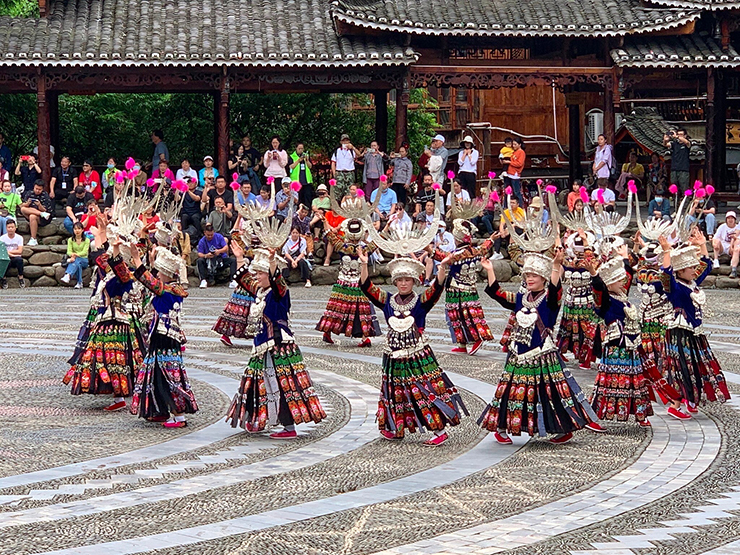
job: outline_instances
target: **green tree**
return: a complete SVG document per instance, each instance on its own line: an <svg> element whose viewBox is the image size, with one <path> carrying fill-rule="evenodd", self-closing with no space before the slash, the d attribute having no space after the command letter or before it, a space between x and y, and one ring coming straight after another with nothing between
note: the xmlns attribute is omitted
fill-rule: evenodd
<svg viewBox="0 0 740 555"><path fill-rule="evenodd" d="M39 13L38 2L34 0L0 0L0 16L23 17L39 17Z"/></svg>

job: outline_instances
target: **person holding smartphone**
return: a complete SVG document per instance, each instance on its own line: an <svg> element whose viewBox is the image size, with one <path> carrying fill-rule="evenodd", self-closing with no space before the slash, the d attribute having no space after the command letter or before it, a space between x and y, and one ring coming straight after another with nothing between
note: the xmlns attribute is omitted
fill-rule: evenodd
<svg viewBox="0 0 740 555"><path fill-rule="evenodd" d="M30 153L21 156L15 169L14 174L21 177L23 186L25 190L31 190L35 181L41 178L42 171L37 162L36 157Z"/></svg>
<svg viewBox="0 0 740 555"><path fill-rule="evenodd" d="M275 135L271 138L271 149L265 152L263 159L265 170L264 174L265 178L274 177L276 184L281 183L283 177L287 176L286 168L289 166L289 157L286 151L282 148L279 136Z"/></svg>

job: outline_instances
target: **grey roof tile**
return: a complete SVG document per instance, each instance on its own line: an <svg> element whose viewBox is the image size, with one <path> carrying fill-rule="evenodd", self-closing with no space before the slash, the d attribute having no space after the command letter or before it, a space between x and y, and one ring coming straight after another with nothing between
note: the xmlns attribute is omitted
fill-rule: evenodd
<svg viewBox="0 0 740 555"><path fill-rule="evenodd" d="M232 65L281 67L348 66L394 66L411 64L419 57L411 48L403 46L401 37L340 37L336 34L328 0L233 0L227 3L210 0L51 0L47 17L41 19L0 17L0 65L107 65L114 66L209 65L228 64ZM301 21L294 17L300 10L303 14Z"/></svg>
<svg viewBox="0 0 740 555"><path fill-rule="evenodd" d="M723 68L740 68L740 53L731 45L726 53L721 49L720 45L713 37L698 34L660 37L628 37L621 48L613 49L611 53L612 58L619 67L650 68L648 67L684 69L712 67Z"/></svg>
<svg viewBox="0 0 740 555"><path fill-rule="evenodd" d="M659 6L667 6L688 9L721 10L730 9L740 9L740 0L652 0L652 3Z"/></svg>
<svg viewBox="0 0 740 555"><path fill-rule="evenodd" d="M337 20L351 25L379 30L398 31L426 35L507 36L534 36L546 34L552 36L615 36L671 29L697 20L702 12L694 6L686 9L647 7L639 0L464 0L454 2L447 0L332 0L332 12Z"/></svg>
<svg viewBox="0 0 740 555"><path fill-rule="evenodd" d="M657 111L654 107L637 107L631 114L627 114L618 132L625 129L638 144L651 152L655 152L666 158L670 158L670 150L663 145L663 137L672 127ZM703 160L705 156L705 143L693 139L689 157L694 160Z"/></svg>

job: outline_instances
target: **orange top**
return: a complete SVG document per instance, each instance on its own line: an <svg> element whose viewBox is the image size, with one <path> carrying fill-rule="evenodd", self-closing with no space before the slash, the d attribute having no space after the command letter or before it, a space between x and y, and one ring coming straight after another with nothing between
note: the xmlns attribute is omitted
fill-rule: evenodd
<svg viewBox="0 0 740 555"><path fill-rule="evenodd" d="M507 173L512 174L516 174L520 176L525 164L526 156L526 152L520 148L511 154L511 160L508 167Z"/></svg>

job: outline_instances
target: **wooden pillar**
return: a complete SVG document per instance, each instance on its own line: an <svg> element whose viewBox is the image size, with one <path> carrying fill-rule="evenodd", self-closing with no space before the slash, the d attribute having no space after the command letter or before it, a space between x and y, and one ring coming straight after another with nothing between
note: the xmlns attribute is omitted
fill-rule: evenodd
<svg viewBox="0 0 740 555"><path fill-rule="evenodd" d="M219 112L220 92L214 92L210 94L212 100L213 122L213 146L212 155L214 158L214 167L218 167L216 161L218 157L219 147Z"/></svg>
<svg viewBox="0 0 740 555"><path fill-rule="evenodd" d="M491 129L482 129L482 142L483 166L481 175L486 179L489 172L494 170L492 160L493 160L491 148ZM487 187L487 181L484 182Z"/></svg>
<svg viewBox="0 0 740 555"><path fill-rule="evenodd" d="M218 106L217 129L218 142L217 161L219 174L228 176L229 141L230 137L230 84L227 76L224 74L221 80Z"/></svg>
<svg viewBox="0 0 740 555"><path fill-rule="evenodd" d="M614 98L613 92L610 84L604 88L604 125L603 130L608 144L613 145L615 134L615 121Z"/></svg>
<svg viewBox="0 0 740 555"><path fill-rule="evenodd" d="M59 98L60 94L57 92L47 92L47 102L49 106L50 122L50 145L54 147L57 155L50 155L50 159L54 159L55 164L59 163L58 159L61 155L60 139Z"/></svg>
<svg viewBox="0 0 740 555"><path fill-rule="evenodd" d="M410 92L409 87L408 75L404 75L402 87L396 89L396 143L395 147L397 151L402 144L408 140L408 108Z"/></svg>
<svg viewBox="0 0 740 555"><path fill-rule="evenodd" d="M707 76L706 136L705 179L707 183L711 183L720 192L723 188L725 183L726 163L726 86L723 73L718 69L709 68Z"/></svg>
<svg viewBox="0 0 740 555"><path fill-rule="evenodd" d="M569 141L569 176L571 183L575 180L583 177L581 161L581 137L583 126L581 118L580 103L573 103L568 105Z"/></svg>
<svg viewBox="0 0 740 555"><path fill-rule="evenodd" d="M48 189L51 176L50 163L50 116L45 77L40 68L37 72L37 138L38 144L39 164L42 170L42 177Z"/></svg>
<svg viewBox="0 0 740 555"><path fill-rule="evenodd" d="M373 91L374 104L375 106L375 137L379 144L380 150L385 152L388 141L388 120L387 91L383 90Z"/></svg>

